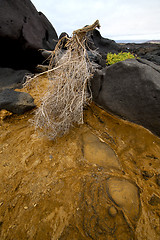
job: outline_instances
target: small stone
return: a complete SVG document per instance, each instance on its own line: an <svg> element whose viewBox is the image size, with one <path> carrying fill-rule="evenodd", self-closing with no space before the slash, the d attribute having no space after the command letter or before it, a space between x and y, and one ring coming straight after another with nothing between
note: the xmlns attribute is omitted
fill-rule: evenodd
<svg viewBox="0 0 160 240"><path fill-rule="evenodd" d="M12 115L12 113L4 109L2 110L0 110L0 120L3 120L7 117L11 115Z"/></svg>
<svg viewBox="0 0 160 240"><path fill-rule="evenodd" d="M113 206L111 206L108 210L110 216L115 217L117 214L117 209Z"/></svg>
<svg viewBox="0 0 160 240"><path fill-rule="evenodd" d="M25 206L24 209L27 210L28 208L29 207Z"/></svg>

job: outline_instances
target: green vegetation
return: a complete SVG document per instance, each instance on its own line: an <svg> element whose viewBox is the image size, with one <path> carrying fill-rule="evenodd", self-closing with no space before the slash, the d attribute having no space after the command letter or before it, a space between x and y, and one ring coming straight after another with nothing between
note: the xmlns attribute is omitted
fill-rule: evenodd
<svg viewBox="0 0 160 240"><path fill-rule="evenodd" d="M127 59L133 59L137 57L135 56L129 52L121 52L117 54L108 53L107 56L106 63L107 65L111 65L120 61L123 61Z"/></svg>

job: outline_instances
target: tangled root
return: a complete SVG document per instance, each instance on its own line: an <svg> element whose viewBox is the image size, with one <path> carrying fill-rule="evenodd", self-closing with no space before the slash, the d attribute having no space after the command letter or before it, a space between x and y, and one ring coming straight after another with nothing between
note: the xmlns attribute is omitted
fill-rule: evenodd
<svg viewBox="0 0 160 240"><path fill-rule="evenodd" d="M92 97L89 88L89 81L96 67L94 63L89 60L86 48L86 34L97 27L100 27L98 19L94 24L91 25L78 30L74 31L71 38L64 37L68 40L65 46L68 49L64 51L62 48L63 38L58 42L55 49L52 53L50 61L49 68L46 72L48 76L49 84L48 89L44 95L40 100L40 106L36 109L35 114L33 121L36 129L41 129L45 135L47 135L50 139L54 139L58 136L62 136L68 132L71 126L76 123L83 124L83 107L90 102ZM32 77L25 85L27 88L31 83L38 84L38 83L35 79L38 77Z"/></svg>

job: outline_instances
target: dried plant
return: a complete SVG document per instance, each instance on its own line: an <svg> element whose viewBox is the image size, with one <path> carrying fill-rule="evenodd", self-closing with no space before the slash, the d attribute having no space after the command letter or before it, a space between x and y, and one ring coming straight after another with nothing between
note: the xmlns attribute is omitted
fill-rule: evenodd
<svg viewBox="0 0 160 240"><path fill-rule="evenodd" d="M86 34L91 31L97 27L100 27L98 19L94 24L90 25L78 30L74 31L71 38L64 37L58 42L55 49L52 53L50 61L49 68L46 72L48 74L49 84L48 89L46 93L40 100L41 104L36 110L33 122L34 122L36 128L42 129L43 133L49 137L49 138L54 139L58 136L61 136L69 131L70 127L75 123L82 124L83 122L83 107L90 102L91 98L91 93L89 90L89 81L97 65L89 60L86 48ZM30 79L24 86L27 87L34 82L36 86L39 82L35 79L38 77L36 76ZM63 39L65 38L67 41L65 48L68 50L63 50Z"/></svg>

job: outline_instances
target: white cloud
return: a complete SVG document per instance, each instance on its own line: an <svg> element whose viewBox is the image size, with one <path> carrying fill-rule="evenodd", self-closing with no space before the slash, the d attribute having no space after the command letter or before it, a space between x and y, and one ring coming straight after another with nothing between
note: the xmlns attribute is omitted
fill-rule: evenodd
<svg viewBox="0 0 160 240"><path fill-rule="evenodd" d="M32 0L32 2L38 10L43 12L53 25L59 35L63 31L67 32L70 36L74 30L82 27L88 24L92 24L96 19L99 19L101 25L101 29L100 31L102 36L114 39L140 39L142 36L142 39L160 39L160 30L159 26L160 20L160 0L96 0L61 0L57 1L49 0Z"/></svg>

